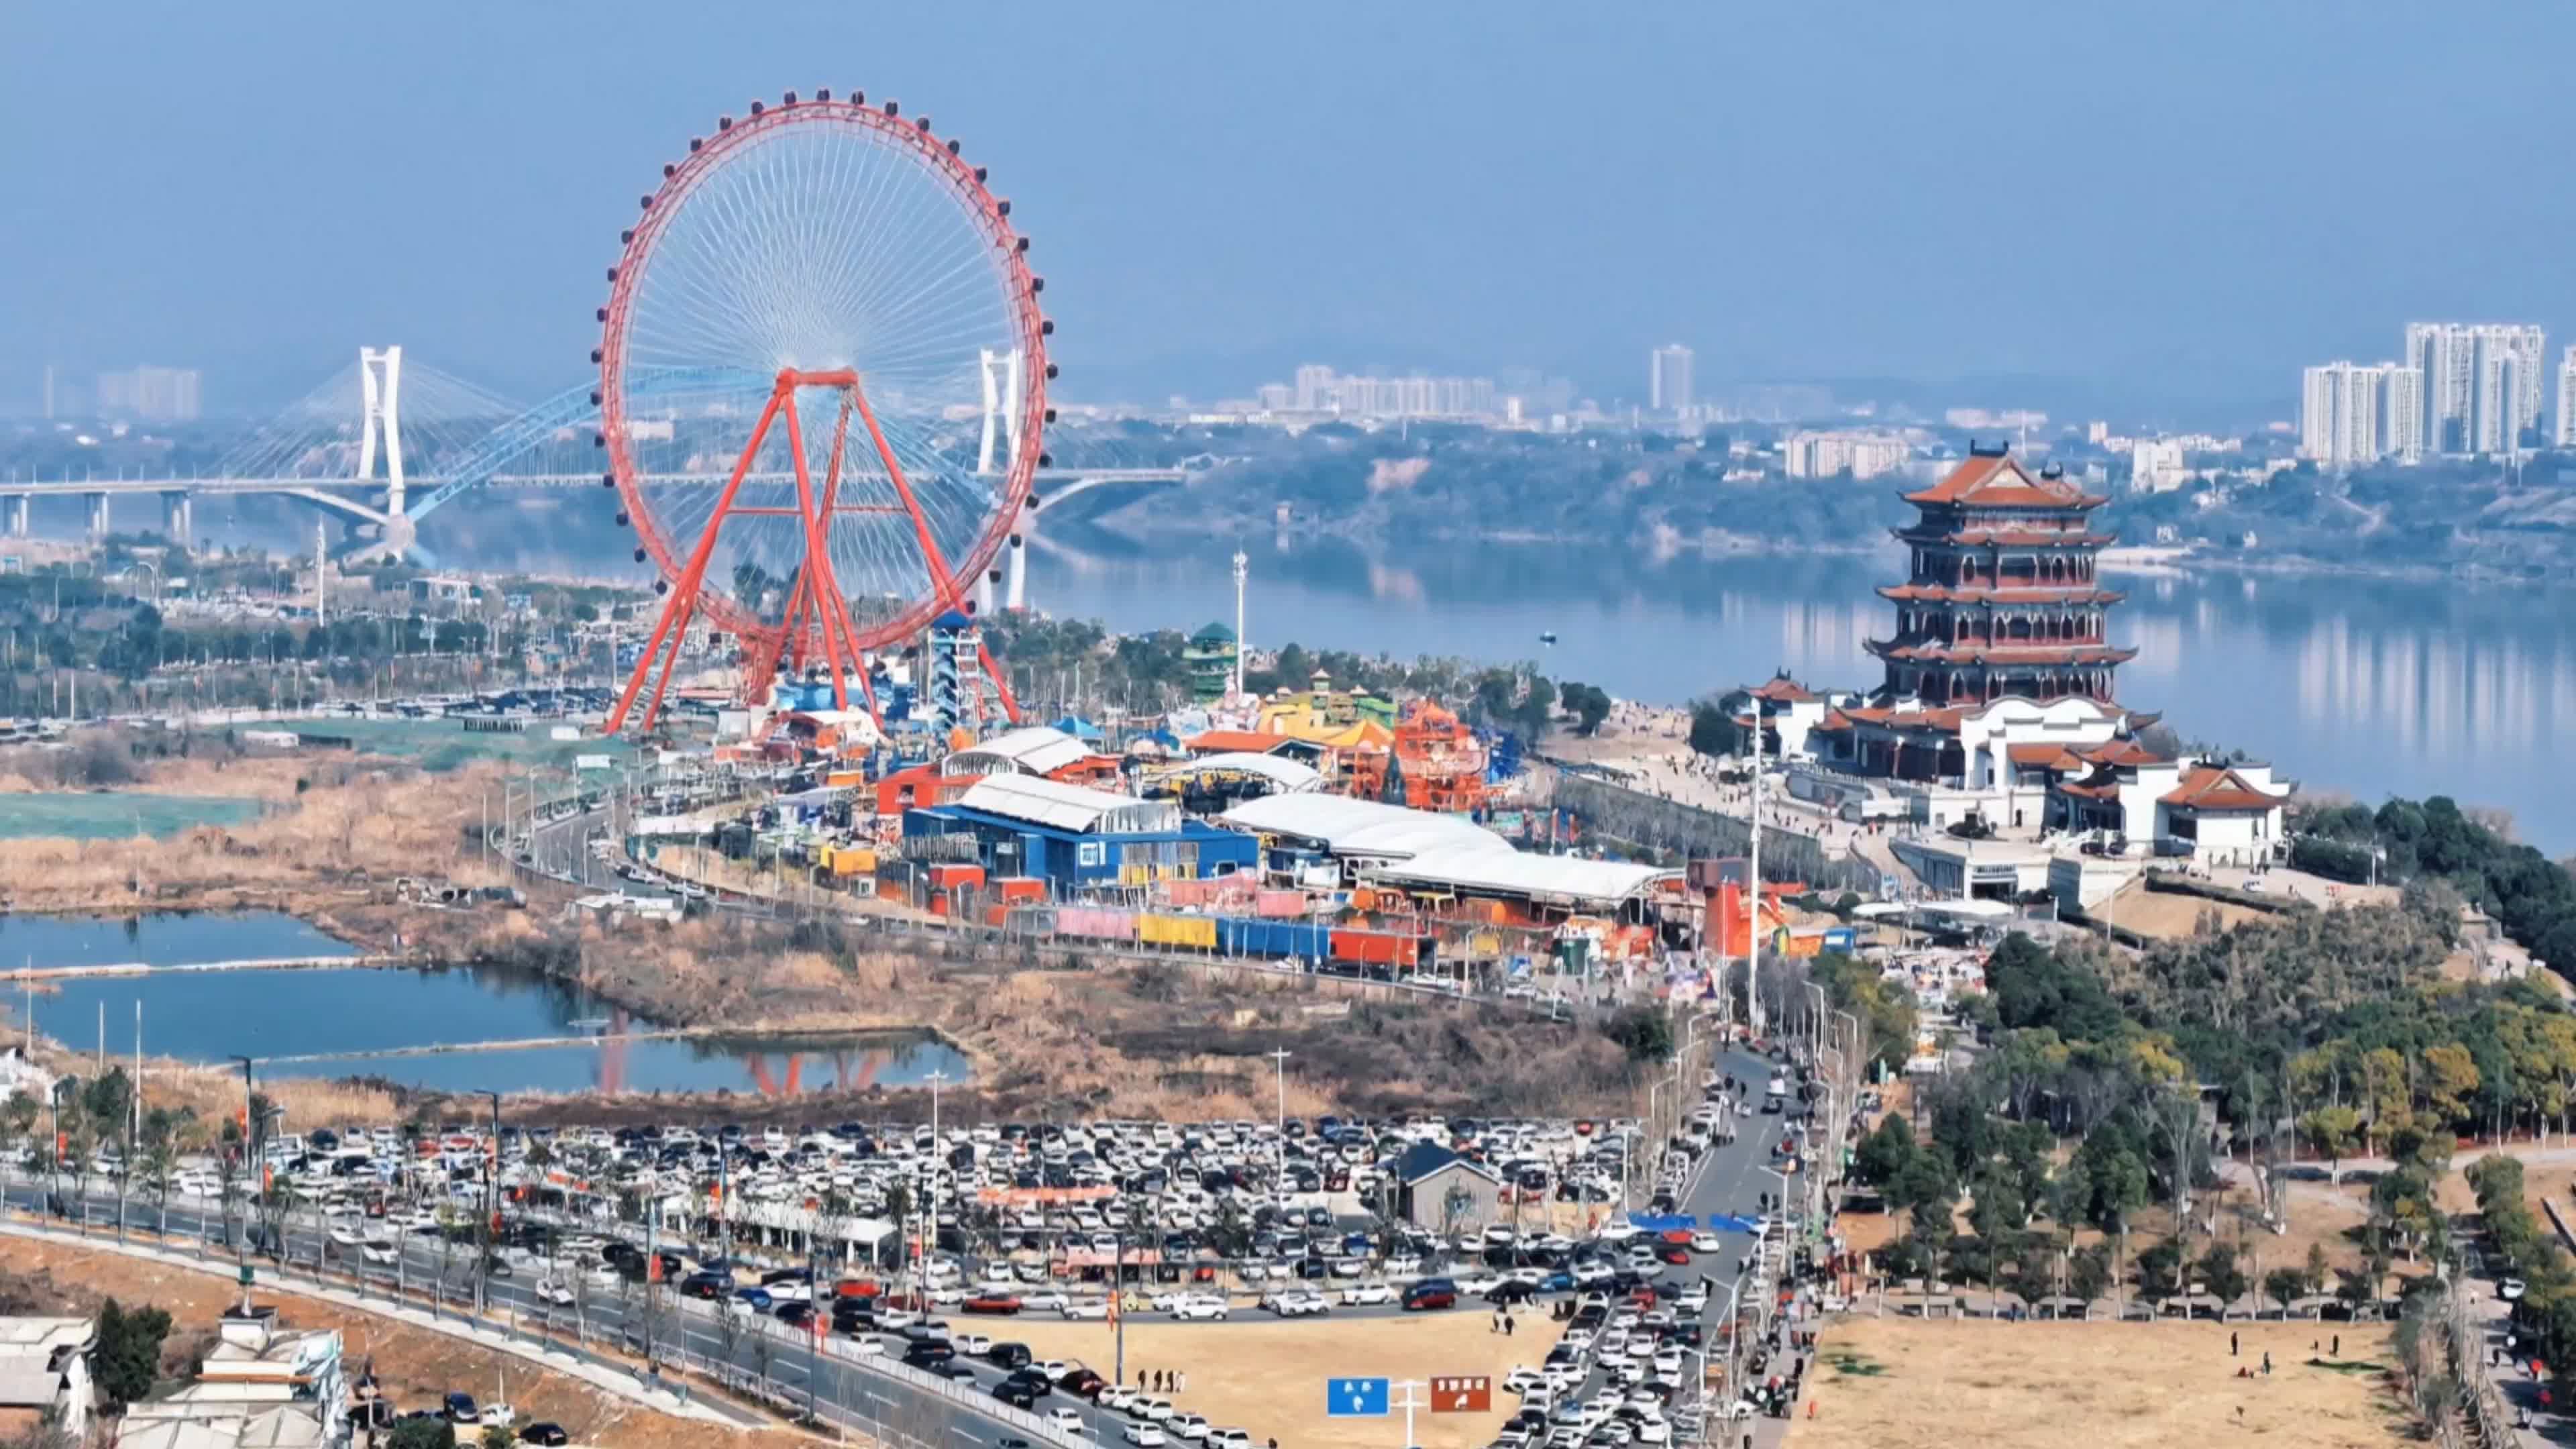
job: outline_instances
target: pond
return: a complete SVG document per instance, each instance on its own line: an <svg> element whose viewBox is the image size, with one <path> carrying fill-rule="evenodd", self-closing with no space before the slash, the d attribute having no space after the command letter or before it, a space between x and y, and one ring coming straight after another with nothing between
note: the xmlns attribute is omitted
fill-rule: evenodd
<svg viewBox="0 0 2576 1449"><path fill-rule="evenodd" d="M257 818L261 802L248 798L168 795L106 791L0 794L0 839L67 838L76 840L123 839L141 835L157 838L171 836L198 825L232 826Z"/></svg>
<svg viewBox="0 0 2576 1449"><path fill-rule="evenodd" d="M0 969L139 964L167 966L226 961L310 959L356 955L352 947L293 916L278 912L162 912L126 918L0 914Z"/></svg>
<svg viewBox="0 0 2576 1449"><path fill-rule="evenodd" d="M264 1059L261 1076L368 1077L437 1090L688 1092L728 1090L775 1096L848 1088L914 1086L936 1073L952 1084L970 1076L969 1062L952 1046L926 1033L883 1033L802 1038L651 1037L656 1027L560 982L503 968L330 968L185 972L72 978L46 983L31 999L36 1028L75 1048L102 1047L112 1058L134 1053L138 1004L146 1054L219 1064L238 1054ZM172 966L197 961L347 954L348 949L289 917L199 915L123 921L0 917L0 963L31 958L37 966L135 962ZM400 1055L406 1048L548 1039L589 1040L487 1050ZM15 1019L28 999L14 995L6 1004Z"/></svg>

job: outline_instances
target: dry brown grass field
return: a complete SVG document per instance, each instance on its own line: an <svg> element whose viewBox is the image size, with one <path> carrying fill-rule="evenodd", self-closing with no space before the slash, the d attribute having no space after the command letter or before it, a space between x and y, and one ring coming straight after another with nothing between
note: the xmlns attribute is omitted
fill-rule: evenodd
<svg viewBox="0 0 2576 1449"><path fill-rule="evenodd" d="M1827 1327L1807 1380L1814 1419L1800 1418L1791 1434L1797 1449L2058 1449L2075 1442L2092 1449L2168 1449L2172 1446L2267 1445L2279 1449L2370 1449L2409 1441L2408 1422L2390 1377L2394 1365L2385 1327L2303 1323L2220 1324L2010 1323L1862 1318ZM2230 1332L2241 1335L2242 1353L2230 1357ZM2236 1378L2239 1367L2252 1367L2256 1377ZM2274 1372L2259 1373L2268 1351ZM2339 1357L2328 1346L2341 1333Z"/></svg>
<svg viewBox="0 0 2576 1449"><path fill-rule="evenodd" d="M1522 1314L1511 1337L1491 1333L1485 1312L1468 1310L1429 1315L1340 1320L1332 1316L1280 1321L1238 1306L1236 1315L1255 1314L1256 1321L1215 1325L1130 1321L1125 1334L1128 1381L1139 1371L1177 1370L1186 1376L1187 1389L1166 1395L1182 1410L1202 1414L1221 1427L1241 1427L1259 1444L1273 1438L1296 1449L1393 1449L1401 1443L1402 1418L1330 1418L1325 1411L1325 1380L1355 1376L1426 1380L1435 1376L1484 1375L1494 1379L1492 1414L1417 1414L1414 1444L1424 1449L1475 1449L1488 1443L1517 1402L1499 1384L1513 1366L1540 1364L1558 1331L1542 1314ZM1106 1375L1113 1370L1112 1329L1106 1324L1034 1318L979 1321L975 1327L1000 1341L1024 1341L1040 1357L1077 1360Z"/></svg>

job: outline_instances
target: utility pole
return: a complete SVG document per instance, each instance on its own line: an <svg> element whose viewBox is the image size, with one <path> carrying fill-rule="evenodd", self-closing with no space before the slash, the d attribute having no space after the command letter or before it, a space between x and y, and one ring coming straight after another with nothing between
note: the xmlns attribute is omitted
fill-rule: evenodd
<svg viewBox="0 0 2576 1449"><path fill-rule="evenodd" d="M1753 766L1750 783L1748 877L1746 889L1747 910L1747 1024L1750 1038L1758 1039L1764 1026L1758 990L1758 966L1760 951L1760 930L1762 814L1764 787L1762 764L1764 739L1760 701L1752 701Z"/></svg>
<svg viewBox="0 0 2576 1449"><path fill-rule="evenodd" d="M1269 1054L1274 1061L1277 1096L1277 1111L1275 1149L1276 1164L1275 1181L1283 1188L1285 1183L1284 1082L1284 1064L1291 1054L1286 1048L1280 1048Z"/></svg>
<svg viewBox="0 0 2576 1449"><path fill-rule="evenodd" d="M1231 559L1236 596L1236 646L1232 676L1232 692L1238 696L1242 695L1247 645L1245 635L1246 613L1246 588L1248 573L1248 557L1238 546Z"/></svg>

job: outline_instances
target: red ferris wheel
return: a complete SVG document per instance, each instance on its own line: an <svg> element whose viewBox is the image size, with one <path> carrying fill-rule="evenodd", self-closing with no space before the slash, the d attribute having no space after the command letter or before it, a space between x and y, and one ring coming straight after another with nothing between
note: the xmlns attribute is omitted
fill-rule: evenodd
<svg viewBox="0 0 2576 1449"><path fill-rule="evenodd" d="M639 561L657 566L661 616L606 727L621 730L649 680L640 727L651 729L692 624L734 636L741 648L743 699L763 703L778 675L828 681L840 708L858 691L875 711L871 657L906 646L946 612L973 613L973 594L1030 501L1046 422L1047 322L1009 206L926 118L823 91L724 118L664 172L610 273L599 365L600 442ZM1006 714L1018 711L986 655L982 672Z"/></svg>

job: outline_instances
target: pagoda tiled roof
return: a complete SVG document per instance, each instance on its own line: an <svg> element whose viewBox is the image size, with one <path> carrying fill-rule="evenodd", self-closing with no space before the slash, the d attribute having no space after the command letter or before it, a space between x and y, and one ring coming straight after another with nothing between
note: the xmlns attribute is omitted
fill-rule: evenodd
<svg viewBox="0 0 2576 1449"><path fill-rule="evenodd" d="M2094 508L2108 501L2106 496L2088 494L2065 478L2040 476L2030 473L2006 453L1973 453L1941 481L1932 487L1900 495L1906 501L1922 505L1954 505L1974 507Z"/></svg>
<svg viewBox="0 0 2576 1449"><path fill-rule="evenodd" d="M1888 659L1947 664L2118 664L2136 657L2136 649L2087 644L2055 645L2034 642L2026 646L1950 645L1871 640L1863 646L1872 654Z"/></svg>
<svg viewBox="0 0 2576 1449"><path fill-rule="evenodd" d="M2098 549L2116 541L2117 534L2106 532L1980 526L1951 530L1930 529L1917 524L1890 529L1896 539L1912 544L1942 544L1965 547L2008 547Z"/></svg>
<svg viewBox="0 0 2576 1449"><path fill-rule="evenodd" d="M1814 692L1783 673L1748 691L1754 698L1776 703L1800 703L1812 701L1817 697Z"/></svg>
<svg viewBox="0 0 2576 1449"><path fill-rule="evenodd" d="M2023 587L1993 587L1973 585L1908 584L1880 585L1875 592L1892 601L1989 605L2004 606L2031 604L2117 604L2125 598L2125 593L2088 584L2034 585Z"/></svg>

